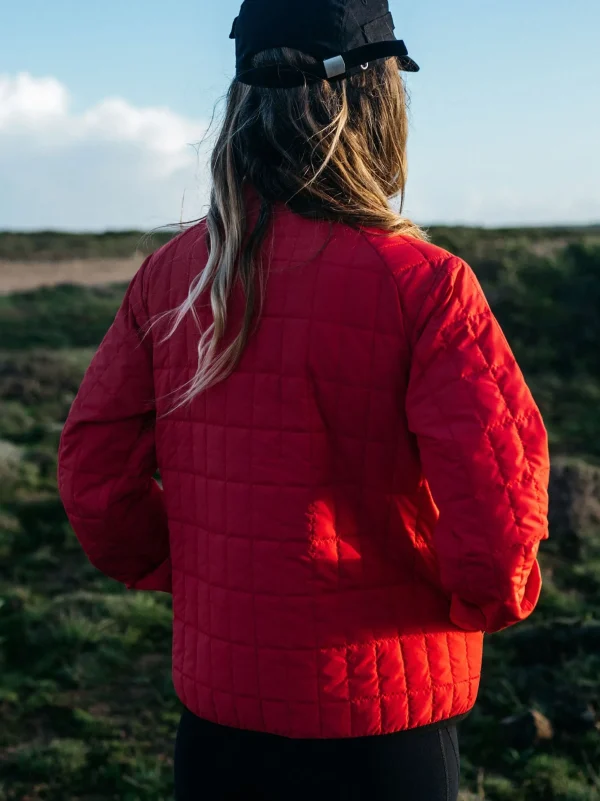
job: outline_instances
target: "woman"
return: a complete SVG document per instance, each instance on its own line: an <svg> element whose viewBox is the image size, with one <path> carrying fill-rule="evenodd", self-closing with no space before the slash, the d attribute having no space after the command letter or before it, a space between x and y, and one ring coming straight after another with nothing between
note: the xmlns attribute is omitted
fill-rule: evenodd
<svg viewBox="0 0 600 801"><path fill-rule="evenodd" d="M213 188L209 216L145 261L84 380L64 431L60 455L60 491L73 526L93 565L133 589L172 592L174 607L173 676L184 709L175 750L177 799L344 799L444 801L457 798L459 778L457 724L476 704L484 637L530 616L540 596L539 542L547 536L548 445L542 419L470 267L427 241L422 231L391 208L388 200L405 192L407 120L400 70L418 70L394 31L386 0L246 0L232 32L237 48L237 71L212 163ZM164 488L152 478L159 468Z"/></svg>

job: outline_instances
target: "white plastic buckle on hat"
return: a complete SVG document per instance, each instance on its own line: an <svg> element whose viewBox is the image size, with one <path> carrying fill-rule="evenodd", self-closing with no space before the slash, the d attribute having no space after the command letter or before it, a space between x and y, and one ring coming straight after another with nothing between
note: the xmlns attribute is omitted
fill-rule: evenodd
<svg viewBox="0 0 600 801"><path fill-rule="evenodd" d="M343 57L341 55L325 60L323 63L327 77L330 79L342 75L346 72L346 65Z"/></svg>

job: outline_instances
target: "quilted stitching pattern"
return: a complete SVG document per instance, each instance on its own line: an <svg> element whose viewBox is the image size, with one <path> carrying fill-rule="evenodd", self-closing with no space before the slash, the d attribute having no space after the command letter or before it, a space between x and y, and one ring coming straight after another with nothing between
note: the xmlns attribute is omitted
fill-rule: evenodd
<svg viewBox="0 0 600 801"><path fill-rule="evenodd" d="M195 372L198 331L191 319L166 343L159 324L145 338L142 332L153 317L180 303L206 258L203 225L190 230L147 261L133 281L122 308L86 376L62 436L59 487L74 528L94 565L131 587L174 593L173 674L179 697L196 714L218 723L296 737L351 737L413 728L469 711L477 697L483 635L524 619L536 605L541 584L536 549L547 534L548 445L542 421L508 346L469 267L445 251L407 238L311 222L279 209L268 245L269 281L264 314L234 376L169 416L170 394ZM231 307L232 331L243 310L243 299L236 295ZM206 298L197 308L202 326L211 319ZM165 491L151 479L158 465Z"/></svg>

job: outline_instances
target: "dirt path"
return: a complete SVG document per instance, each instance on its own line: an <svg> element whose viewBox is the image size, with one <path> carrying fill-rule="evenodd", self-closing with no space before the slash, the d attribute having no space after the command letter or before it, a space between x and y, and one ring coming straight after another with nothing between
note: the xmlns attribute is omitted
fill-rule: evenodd
<svg viewBox="0 0 600 801"><path fill-rule="evenodd" d="M126 259L88 259L54 262L22 262L0 261L0 294L31 290L43 286L52 286L64 283L71 283L87 285L99 285L129 281L142 263L142 256L137 256Z"/></svg>

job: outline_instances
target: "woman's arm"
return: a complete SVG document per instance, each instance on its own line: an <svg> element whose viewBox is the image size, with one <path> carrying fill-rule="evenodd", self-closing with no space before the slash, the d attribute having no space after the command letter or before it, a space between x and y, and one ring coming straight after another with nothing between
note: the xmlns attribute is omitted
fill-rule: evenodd
<svg viewBox="0 0 600 801"><path fill-rule="evenodd" d="M151 337L144 338L142 328L148 321L143 300L143 285L150 260L148 259L133 280L115 320L88 369L63 431L59 452L59 490L70 521L88 558L100 571L132 588L170 591L169 532L162 491L153 477L157 469L155 449L155 412Z"/></svg>
<svg viewBox="0 0 600 801"><path fill-rule="evenodd" d="M471 269L458 259L451 259L442 269L438 281L422 309L416 326L407 408L409 424L418 440L424 472L441 515L434 536L444 588L451 597L451 618L459 628L496 632L527 617L535 609L542 585L537 556L540 541L547 538L549 458L547 437L542 419L516 361Z"/></svg>

